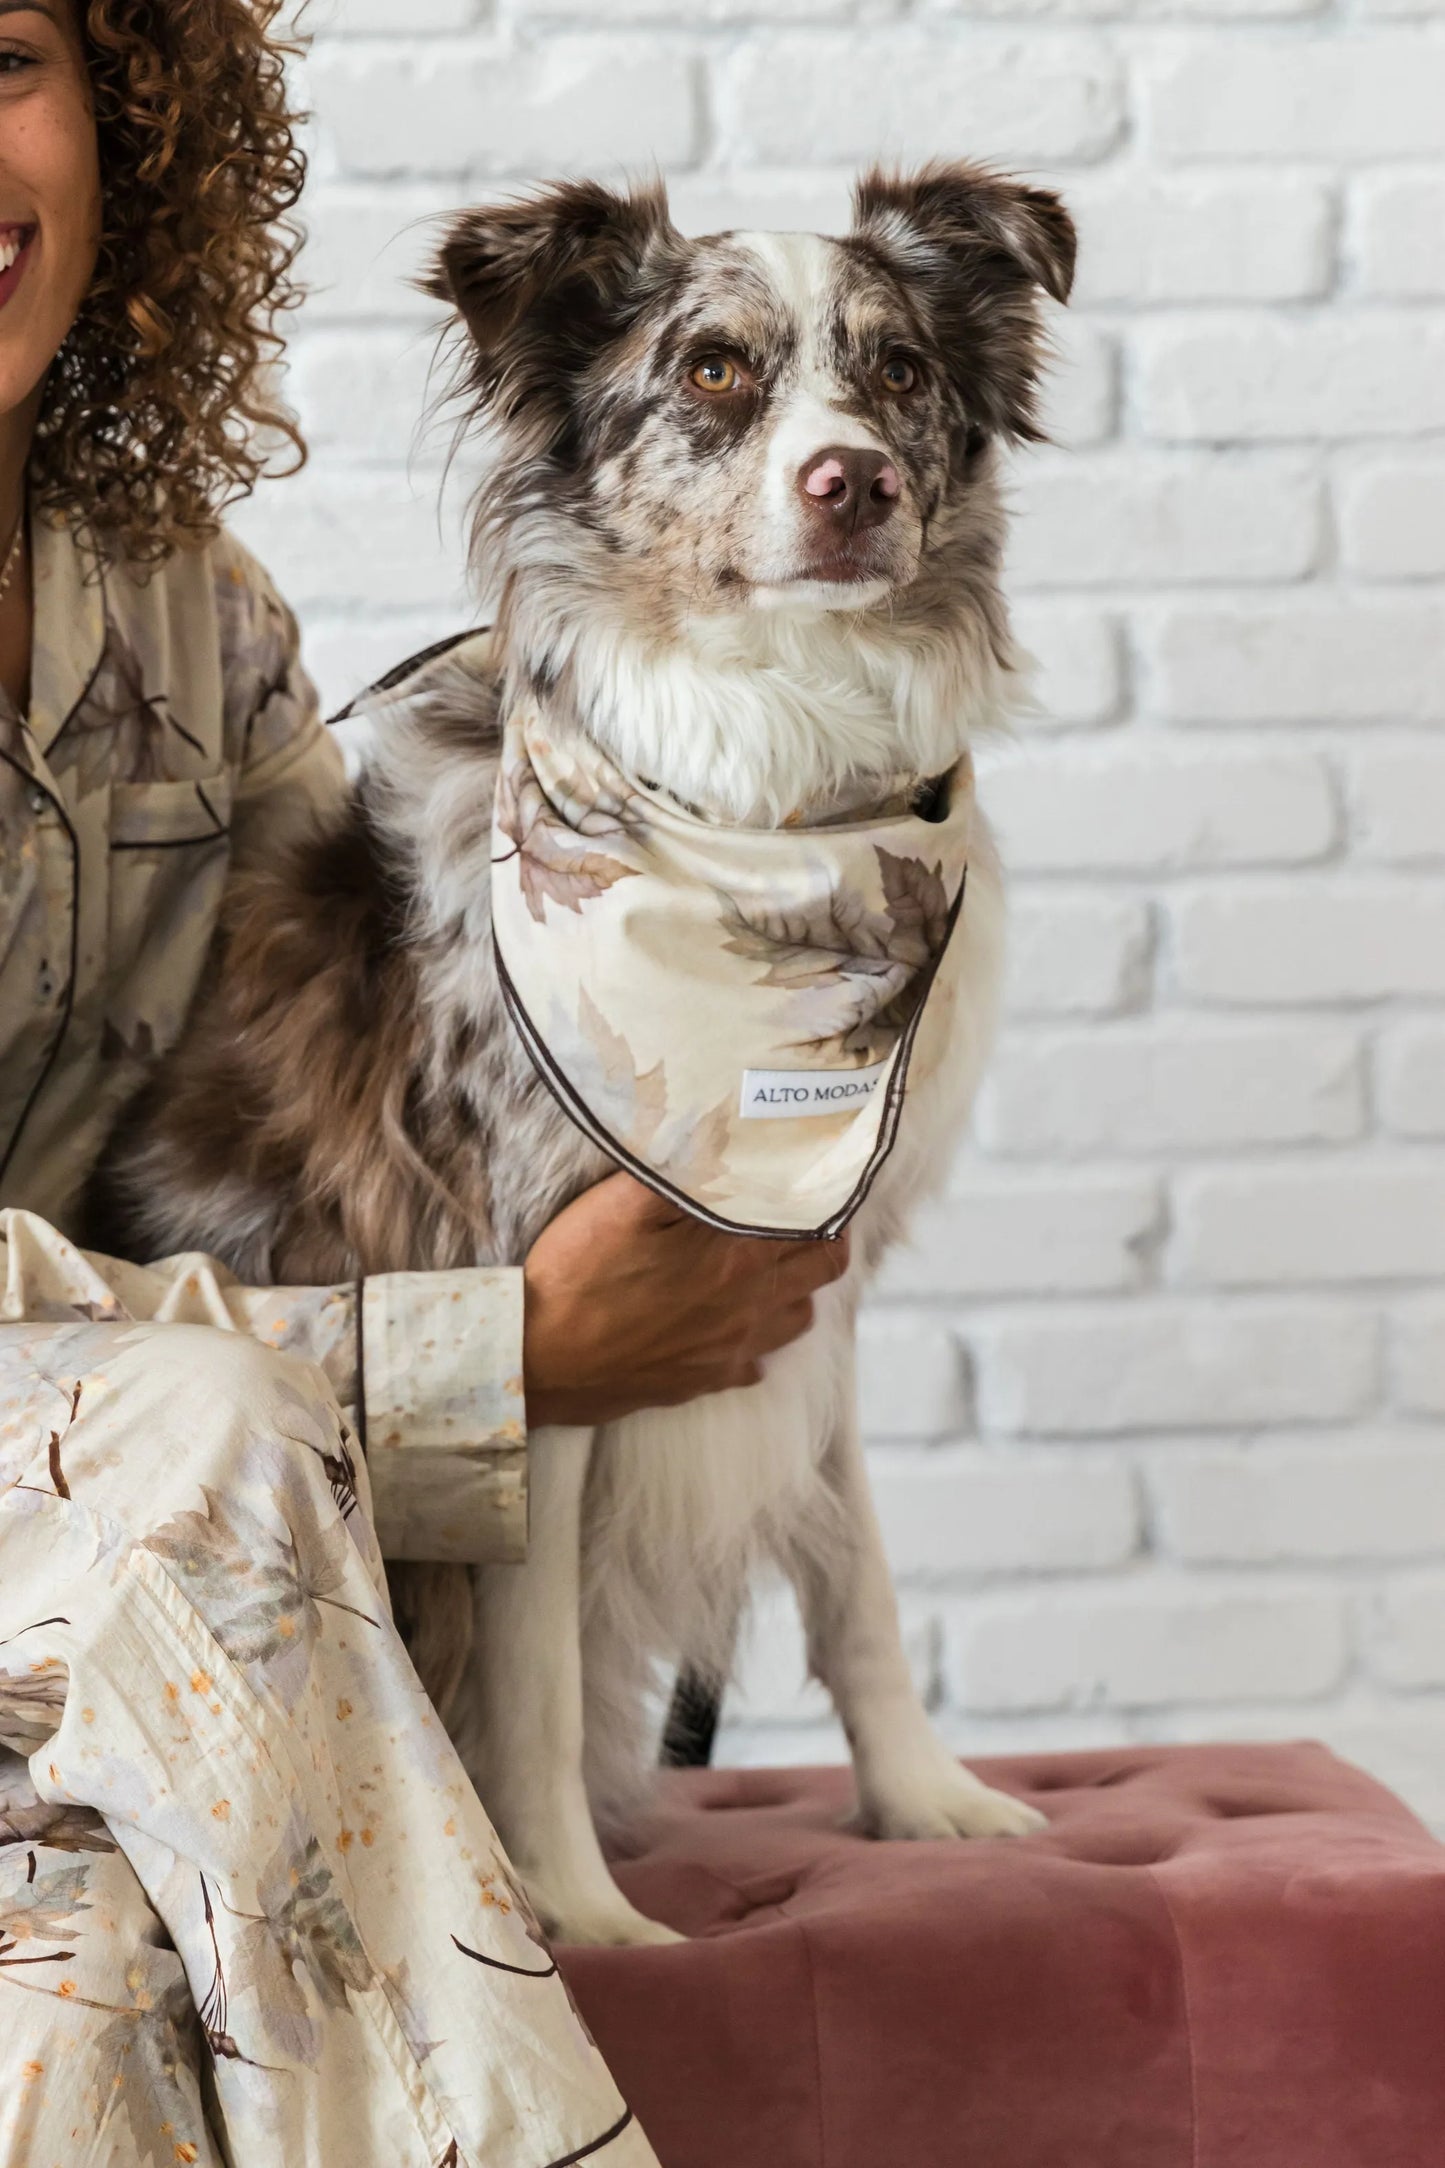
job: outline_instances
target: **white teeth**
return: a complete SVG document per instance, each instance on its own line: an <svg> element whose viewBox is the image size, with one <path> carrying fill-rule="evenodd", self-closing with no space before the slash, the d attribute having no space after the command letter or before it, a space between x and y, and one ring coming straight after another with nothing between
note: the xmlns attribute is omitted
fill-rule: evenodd
<svg viewBox="0 0 1445 2168"><path fill-rule="evenodd" d="M0 275L9 270L15 263L22 251L23 245L22 238L15 233L0 243Z"/></svg>

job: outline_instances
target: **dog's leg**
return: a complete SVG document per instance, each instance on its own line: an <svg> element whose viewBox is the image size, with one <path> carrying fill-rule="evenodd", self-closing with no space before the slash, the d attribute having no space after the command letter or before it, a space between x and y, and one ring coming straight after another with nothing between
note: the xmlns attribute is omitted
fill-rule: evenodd
<svg viewBox="0 0 1445 2168"><path fill-rule="evenodd" d="M859 1825L870 1834L886 1838L1021 1835L1047 1826L1037 1811L975 1778L936 1738L912 1681L902 1643L897 1606L868 1481L851 1386L826 1452L822 1473L839 1508L839 1527L824 1556L810 1557L795 1573L807 1633L811 1668L829 1690L850 1741L857 1781Z"/></svg>
<svg viewBox="0 0 1445 2168"><path fill-rule="evenodd" d="M601 1944L663 1943L680 1938L632 1908L612 1879L594 1829L583 1780L583 1698L580 1627L582 1505L593 1432L554 1429L536 1432L531 1445L531 1543L525 1564L482 1568L477 1573L476 1646L471 1671L459 1694L458 1741L478 1792L548 1932L566 1942Z"/></svg>

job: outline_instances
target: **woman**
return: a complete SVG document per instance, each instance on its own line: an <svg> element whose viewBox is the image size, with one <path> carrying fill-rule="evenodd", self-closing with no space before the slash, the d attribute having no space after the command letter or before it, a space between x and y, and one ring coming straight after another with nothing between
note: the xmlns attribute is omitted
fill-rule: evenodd
<svg viewBox="0 0 1445 2168"><path fill-rule="evenodd" d="M578 2025L506 1863L391 1626L380 1557L515 1556L524 1541L525 1419L586 1422L746 1381L766 1353L805 1327L810 1293L844 1258L710 1236L617 1176L557 1220L522 1270L379 1276L357 1287L247 1290L198 1257L143 1269L85 1255L64 1234L117 1107L177 1038L236 856L261 852L342 785L283 608L259 568L217 528L217 511L262 471L267 441L297 440L266 388L275 312L293 300L288 213L302 180L268 0L0 0L0 2157L0 2164L234 2162L238 2167L549 2168L601 2154L617 2168L654 2158Z"/></svg>

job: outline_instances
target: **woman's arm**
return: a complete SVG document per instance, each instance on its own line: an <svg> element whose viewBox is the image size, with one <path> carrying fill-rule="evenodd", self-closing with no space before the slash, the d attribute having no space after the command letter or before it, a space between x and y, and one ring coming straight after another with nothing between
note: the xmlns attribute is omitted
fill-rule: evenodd
<svg viewBox="0 0 1445 2168"><path fill-rule="evenodd" d="M331 1287L248 1288L214 1259L194 1252L143 1266L81 1250L35 1213L0 1210L0 1325L54 1319L190 1323L244 1334L317 1363L367 1443L383 1555L476 1562L520 1557L524 1551L526 1422L596 1425L647 1406L668 1405L756 1381L764 1357L808 1329L813 1294L847 1268L847 1241L782 1243L721 1235L688 1219L623 1173L577 1198L545 1231L520 1270L389 1274Z"/></svg>

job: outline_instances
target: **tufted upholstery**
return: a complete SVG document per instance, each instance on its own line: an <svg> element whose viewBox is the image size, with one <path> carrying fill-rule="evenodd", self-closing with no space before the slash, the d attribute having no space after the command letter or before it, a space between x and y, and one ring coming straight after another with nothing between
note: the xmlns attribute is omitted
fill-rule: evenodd
<svg viewBox="0 0 1445 2168"><path fill-rule="evenodd" d="M562 1952L565 1975L666 2168L1432 2168L1445 2161L1445 1851L1388 1792L1317 1745L1128 1750L978 1764L993 1782L1030 1798L1052 1817L1049 1835L1023 1842L867 1844L838 1828L851 1788L845 1771L696 1771L670 1777L645 1851L617 1869L633 1901L697 1939L675 1949Z"/></svg>

